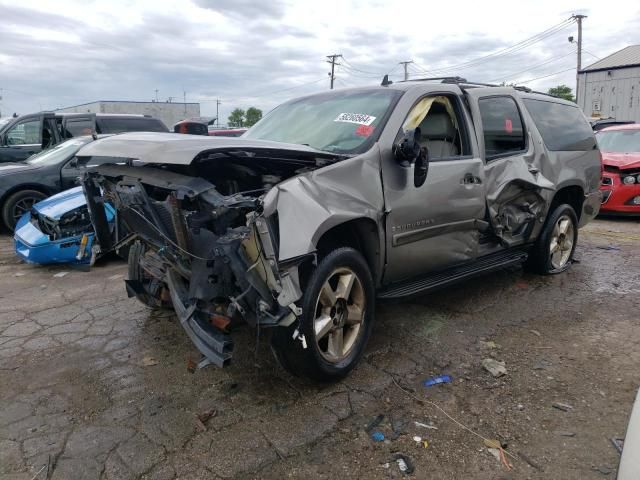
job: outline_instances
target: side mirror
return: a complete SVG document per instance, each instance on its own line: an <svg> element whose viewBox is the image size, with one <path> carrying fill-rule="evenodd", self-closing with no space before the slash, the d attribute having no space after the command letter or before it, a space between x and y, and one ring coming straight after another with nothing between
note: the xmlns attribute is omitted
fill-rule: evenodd
<svg viewBox="0 0 640 480"><path fill-rule="evenodd" d="M408 167L416 161L420 155L420 146L421 132L419 127L415 129L406 131L403 136L393 147L393 155L398 164L404 167Z"/></svg>
<svg viewBox="0 0 640 480"><path fill-rule="evenodd" d="M78 168L78 161L77 157L74 157L68 164L70 168Z"/></svg>

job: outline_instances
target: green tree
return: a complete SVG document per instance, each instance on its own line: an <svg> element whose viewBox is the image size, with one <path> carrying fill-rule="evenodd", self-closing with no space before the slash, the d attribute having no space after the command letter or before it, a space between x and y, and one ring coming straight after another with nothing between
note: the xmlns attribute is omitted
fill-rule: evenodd
<svg viewBox="0 0 640 480"><path fill-rule="evenodd" d="M243 127L245 120L245 110L238 108L233 110L228 118L228 125L231 127Z"/></svg>
<svg viewBox="0 0 640 480"><path fill-rule="evenodd" d="M563 84L549 89L547 93L550 95L565 99L570 101L575 102L575 98L572 91L571 87Z"/></svg>
<svg viewBox="0 0 640 480"><path fill-rule="evenodd" d="M262 110L254 107L251 107L247 109L246 114L246 124L245 122L246 127L250 127L252 126L259 121L262 117Z"/></svg>

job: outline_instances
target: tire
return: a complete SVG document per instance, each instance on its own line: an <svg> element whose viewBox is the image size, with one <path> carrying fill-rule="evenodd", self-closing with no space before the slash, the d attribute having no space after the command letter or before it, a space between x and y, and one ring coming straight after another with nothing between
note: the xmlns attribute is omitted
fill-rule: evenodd
<svg viewBox="0 0 640 480"><path fill-rule="evenodd" d="M14 193L6 199L2 208L2 220L5 226L11 231L13 231L18 219L25 213L29 211L34 204L48 197L47 195L37 190L21 190Z"/></svg>
<svg viewBox="0 0 640 480"><path fill-rule="evenodd" d="M352 248L342 247L329 252L319 263L317 267L310 275L301 301L302 313L298 321L290 327L281 327L275 330L272 337L272 347L282 366L294 375L307 377L321 381L335 381L346 376L355 366L362 357L374 324L375 296L375 288L369 267L361 254ZM306 349L300 337L293 339L296 328L304 337ZM316 329L320 332L316 336Z"/></svg>
<svg viewBox="0 0 640 480"><path fill-rule="evenodd" d="M566 271L571 265L578 238L578 223L576 214L573 208L567 204L561 204L554 209L549 216L541 233L531 250L526 265L529 270L543 275L556 274Z"/></svg>
<svg viewBox="0 0 640 480"><path fill-rule="evenodd" d="M146 248L141 242L137 241L130 246L128 254L128 279L140 282L145 293L136 294L136 298L145 305L153 309L168 309L172 308L172 302L163 301L160 297L160 294L164 285L156 279L153 279L146 275L140 266L140 260L144 255Z"/></svg>

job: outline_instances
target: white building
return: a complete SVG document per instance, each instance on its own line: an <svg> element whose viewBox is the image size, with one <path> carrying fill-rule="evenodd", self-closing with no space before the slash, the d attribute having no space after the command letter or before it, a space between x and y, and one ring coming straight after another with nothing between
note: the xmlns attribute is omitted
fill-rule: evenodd
<svg viewBox="0 0 640 480"><path fill-rule="evenodd" d="M107 101L101 100L99 101L59 109L56 111L71 113L82 113L86 112L93 113L136 114L150 115L150 116L161 120L170 129L176 123L186 118L200 117L200 103L148 102L122 101Z"/></svg>
<svg viewBox="0 0 640 480"><path fill-rule="evenodd" d="M640 122L640 45L632 45L612 54L581 70L578 76L578 97L577 102L587 116L606 118L612 118L622 121L628 120Z"/></svg>

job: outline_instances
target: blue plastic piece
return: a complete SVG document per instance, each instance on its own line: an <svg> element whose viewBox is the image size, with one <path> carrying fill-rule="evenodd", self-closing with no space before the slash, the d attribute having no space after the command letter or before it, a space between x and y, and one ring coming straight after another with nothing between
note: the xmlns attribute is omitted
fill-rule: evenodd
<svg viewBox="0 0 640 480"><path fill-rule="evenodd" d="M447 375L440 375L438 376L432 377L424 381L423 384L426 387L434 386L435 385L446 383L450 383L453 381L452 380L451 376Z"/></svg>
<svg viewBox="0 0 640 480"><path fill-rule="evenodd" d="M374 432L371 435L372 440L376 442L381 442L385 440L385 437L383 433L378 431Z"/></svg>

